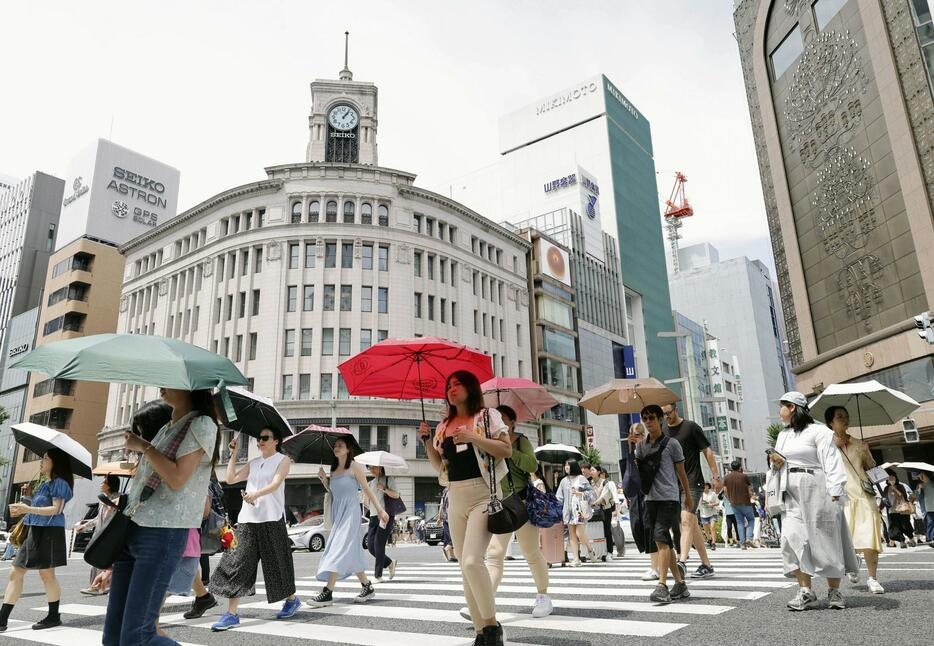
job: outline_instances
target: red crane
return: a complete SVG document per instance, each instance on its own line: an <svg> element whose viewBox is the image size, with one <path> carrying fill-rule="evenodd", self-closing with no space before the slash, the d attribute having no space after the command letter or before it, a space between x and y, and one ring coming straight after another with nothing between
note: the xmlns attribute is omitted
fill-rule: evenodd
<svg viewBox="0 0 934 646"><path fill-rule="evenodd" d="M687 180L684 174L676 171L674 185L669 198L666 202L667 207L664 216L666 220L666 226L671 254L673 273L679 273L678 241L681 237L678 231L682 225L682 218L692 216L694 212L686 197L684 185Z"/></svg>

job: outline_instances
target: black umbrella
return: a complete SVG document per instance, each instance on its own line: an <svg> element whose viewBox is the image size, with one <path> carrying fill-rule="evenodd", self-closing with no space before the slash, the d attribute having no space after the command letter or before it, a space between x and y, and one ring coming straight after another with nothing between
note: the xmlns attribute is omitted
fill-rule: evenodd
<svg viewBox="0 0 934 646"><path fill-rule="evenodd" d="M359 455L362 451L357 441L349 430L345 428L326 428L312 425L286 439L281 445L283 453L289 456L295 462L315 464L329 464L333 457L333 448L336 441L340 439L345 441L354 456Z"/></svg>
<svg viewBox="0 0 934 646"><path fill-rule="evenodd" d="M295 433L289 423L273 404L272 400L238 387L229 387L227 392L236 415L236 420L228 420L224 407L221 402L221 393L215 394L215 405L225 426L258 439L262 428L271 428L279 438L284 439Z"/></svg>

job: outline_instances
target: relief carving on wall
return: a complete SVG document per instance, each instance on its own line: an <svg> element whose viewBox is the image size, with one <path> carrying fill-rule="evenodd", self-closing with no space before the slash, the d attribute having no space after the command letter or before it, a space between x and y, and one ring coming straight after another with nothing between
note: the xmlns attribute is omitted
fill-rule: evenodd
<svg viewBox="0 0 934 646"><path fill-rule="evenodd" d="M266 246L267 253L266 254L267 260L273 262L281 260L282 250L281 244L277 241L270 241Z"/></svg>
<svg viewBox="0 0 934 646"><path fill-rule="evenodd" d="M813 39L807 46L798 63L785 103L784 114L789 130L789 136L803 163L812 168L821 167L833 149L845 143L853 136L855 128L862 122L862 105L860 97L866 92L868 85L856 43L848 34L826 31Z"/></svg>
<svg viewBox="0 0 934 646"><path fill-rule="evenodd" d="M813 204L818 209L817 224L825 252L843 260L856 251L865 247L871 232L877 225L876 209L878 205L878 196L875 190L869 162L857 156L853 148L837 150L817 175L818 186L813 195Z"/></svg>
<svg viewBox="0 0 934 646"><path fill-rule="evenodd" d="M863 322L866 331L870 331L872 327L870 320L872 316L878 313L883 297L882 289L877 285L882 276L882 264L878 257L870 254L857 259L848 265L838 273L837 283L846 303L847 313Z"/></svg>

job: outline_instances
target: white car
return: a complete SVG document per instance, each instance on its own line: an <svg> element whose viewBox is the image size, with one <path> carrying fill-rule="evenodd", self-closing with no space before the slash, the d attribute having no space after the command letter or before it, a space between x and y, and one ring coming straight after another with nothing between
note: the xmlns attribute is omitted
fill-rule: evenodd
<svg viewBox="0 0 934 646"><path fill-rule="evenodd" d="M329 534L329 529L325 527L323 516L314 516L288 528L287 533L291 543L291 550L304 549L313 552L318 552L324 550ZM369 522L365 517L362 521L361 529L363 548L367 549L366 535Z"/></svg>

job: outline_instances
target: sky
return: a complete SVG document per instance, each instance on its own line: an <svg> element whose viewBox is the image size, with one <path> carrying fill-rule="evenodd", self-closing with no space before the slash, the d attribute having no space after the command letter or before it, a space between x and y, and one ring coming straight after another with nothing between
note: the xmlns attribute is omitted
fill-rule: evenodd
<svg viewBox="0 0 934 646"><path fill-rule="evenodd" d="M264 166L304 161L312 79L336 77L343 64L343 31L350 30L350 67L356 81L371 81L379 87L379 165L416 172L418 185L446 194L450 179L494 163L498 152L498 117L597 73L605 73L651 123L660 200L668 198L677 170L687 174L687 194L696 214L684 224L682 246L707 240L719 248L722 259L744 254L773 266L759 178L729 0L470 0L357 0L343 3L292 0L133 3L102 1L92 3L22 2L6 4L0 30L3 91L0 106L0 174L23 177L37 170L64 177L72 155L101 136L181 169L180 212L228 188L265 178Z"/></svg>

